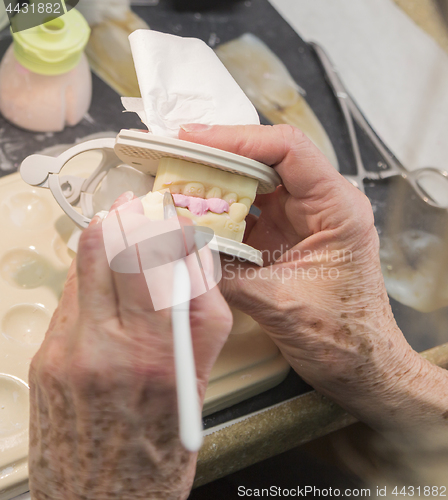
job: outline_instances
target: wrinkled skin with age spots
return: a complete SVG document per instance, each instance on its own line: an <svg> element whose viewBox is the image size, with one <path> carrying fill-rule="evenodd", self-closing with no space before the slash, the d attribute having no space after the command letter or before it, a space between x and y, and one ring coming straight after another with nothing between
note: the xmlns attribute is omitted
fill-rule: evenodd
<svg viewBox="0 0 448 500"><path fill-rule="evenodd" d="M265 267L258 272L246 265L229 262L225 264L221 288L226 299L263 325L297 373L318 390L343 406L353 414L378 429L391 432L440 427L447 431L448 391L447 372L428 363L409 346L395 322L386 292L379 261L379 239L375 229L372 209L368 199L340 175L302 132L287 125L269 126L208 127L196 124L183 126L179 138L232 152L254 159L273 167L281 177L283 183L274 193L258 196L254 203L262 212L259 219L249 216L244 242L261 250L264 256Z"/></svg>
<svg viewBox="0 0 448 500"><path fill-rule="evenodd" d="M33 359L30 370L31 405L29 469L32 500L90 500L184 499L188 497L195 473L196 455L185 450L179 441L172 339L169 308L154 313L146 283L142 275L117 274L110 270L106 257L100 220L96 217L81 238L76 265L71 267L63 295L41 348ZM191 302L191 323L200 396L202 402L211 368L231 328L231 312L216 287ZM117 202L116 207L129 200L129 195L124 195Z"/></svg>
<svg viewBox="0 0 448 500"><path fill-rule="evenodd" d="M342 178L301 132L288 126L262 127L213 127L207 130L186 126L179 138L224 149L272 165L282 178L283 184L275 193L258 197L256 203L262 210L261 218L248 220L246 242L264 251L265 266L261 271L226 261L221 289L228 301L261 322L296 371L313 386L374 427L383 430L408 432L448 425L448 381L446 372L426 362L410 348L394 321L379 267L378 238L373 225L373 215L368 199ZM183 449L178 438L174 376L168 311L152 312L146 285L111 273L105 259L99 223L84 232L79 249L78 269L72 268L59 308L53 318L46 339L31 365L30 483L33 500L186 499L193 480L196 457ZM211 368L230 329L231 316L217 288L192 302L191 322L200 392L203 396Z"/></svg>

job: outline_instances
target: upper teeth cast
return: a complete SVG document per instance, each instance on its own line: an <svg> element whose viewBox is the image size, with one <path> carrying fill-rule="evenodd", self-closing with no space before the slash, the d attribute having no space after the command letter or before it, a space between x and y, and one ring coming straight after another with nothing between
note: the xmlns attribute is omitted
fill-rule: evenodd
<svg viewBox="0 0 448 500"><path fill-rule="evenodd" d="M213 198L222 198L222 191L221 189L217 187L214 187L208 191L206 195L207 200L208 199Z"/></svg>
<svg viewBox="0 0 448 500"><path fill-rule="evenodd" d="M181 193L187 196L193 196L201 198L205 198L205 190L204 185L198 182L190 182L186 184L185 185Z"/></svg>

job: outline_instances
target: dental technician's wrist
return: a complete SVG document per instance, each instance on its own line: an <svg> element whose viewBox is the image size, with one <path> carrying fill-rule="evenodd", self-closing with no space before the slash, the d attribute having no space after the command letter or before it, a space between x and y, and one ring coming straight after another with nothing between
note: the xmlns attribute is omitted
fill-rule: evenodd
<svg viewBox="0 0 448 500"><path fill-rule="evenodd" d="M389 354L382 352L372 355L372 359L363 366L364 371L358 370L360 376L344 386L329 391L324 387L322 392L346 409L350 413L376 430L398 436L405 436L410 434L425 436L429 433L446 430L448 422L448 372L432 364L411 348L404 338L400 339L401 332L396 326L395 338Z"/></svg>

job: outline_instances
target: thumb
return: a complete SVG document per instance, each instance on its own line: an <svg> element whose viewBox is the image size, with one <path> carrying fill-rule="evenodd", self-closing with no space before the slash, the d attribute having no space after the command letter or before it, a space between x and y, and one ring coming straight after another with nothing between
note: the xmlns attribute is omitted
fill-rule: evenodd
<svg viewBox="0 0 448 500"><path fill-rule="evenodd" d="M179 135L180 139L220 149L256 160L274 168L281 178L284 191L286 217L302 239L323 230L332 231L341 227L347 227L347 222L353 222L355 230L360 234L370 230L373 223L373 214L367 197L363 194L334 169L328 160L303 132L296 128L288 125L263 126L259 125L233 126L207 126L195 124L182 125ZM285 217L274 216L274 223L279 225Z"/></svg>
<svg viewBox="0 0 448 500"><path fill-rule="evenodd" d="M247 157L273 167L280 176L286 194L291 195L288 212L293 219L294 226L302 238L325 229L335 229L345 224L346 220L366 220L369 226L372 218L369 214L371 207L366 197L340 174L302 131L289 125L239 125L235 126L221 125L207 126L195 124L183 125L179 133L180 139L212 147Z"/></svg>
<svg viewBox="0 0 448 500"><path fill-rule="evenodd" d="M332 183L335 195L342 188L352 187L332 166L327 159L303 132L298 129L288 125L263 126L259 125L231 126L209 126L198 124L182 125L179 135L180 139L209 146L250 158L263 163L274 168L281 177L284 185L290 194L298 198L318 197L327 193Z"/></svg>

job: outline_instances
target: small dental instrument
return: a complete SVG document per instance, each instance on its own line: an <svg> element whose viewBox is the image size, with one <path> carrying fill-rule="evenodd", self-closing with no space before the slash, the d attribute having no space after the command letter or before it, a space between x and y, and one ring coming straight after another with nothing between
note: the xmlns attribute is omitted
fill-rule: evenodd
<svg viewBox="0 0 448 500"><path fill-rule="evenodd" d="M365 193L364 180L380 180L398 176L408 181L415 191L424 202L433 207L447 209L448 205L440 203L427 192L421 184L421 180L425 175L432 174L439 177L441 182L446 185L448 194L448 171L435 167L425 167L409 171L392 155L373 129L347 91L325 50L317 43L311 42L310 44L314 49L320 61L330 85L340 105L348 130L357 168L357 175L344 175L352 184ZM381 172L369 172L365 168L362 160L355 128L354 121L365 132L383 158L389 168Z"/></svg>
<svg viewBox="0 0 448 500"><path fill-rule="evenodd" d="M182 443L187 450L195 452L200 449L202 442L202 420L197 385L196 371L191 334L190 316L191 281L187 266L184 260L180 259L174 265L173 293L172 320L175 365L180 438ZM172 195L166 191L163 201L165 220L178 216L176 211Z"/></svg>

